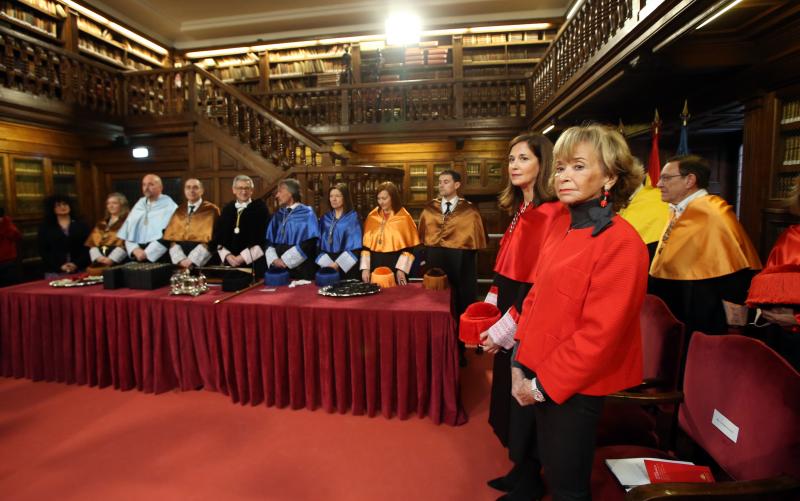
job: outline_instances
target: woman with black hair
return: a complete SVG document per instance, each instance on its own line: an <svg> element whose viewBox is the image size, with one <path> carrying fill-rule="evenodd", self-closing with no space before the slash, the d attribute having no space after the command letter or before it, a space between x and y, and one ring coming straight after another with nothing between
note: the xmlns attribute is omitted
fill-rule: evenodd
<svg viewBox="0 0 800 501"><path fill-rule="evenodd" d="M88 249L84 244L90 232L88 226L77 218L74 208L74 202L68 197L61 195L52 195L44 200L44 223L39 227L38 236L39 255L41 256L46 279L62 274L74 273L86 267L89 263L89 254Z"/></svg>

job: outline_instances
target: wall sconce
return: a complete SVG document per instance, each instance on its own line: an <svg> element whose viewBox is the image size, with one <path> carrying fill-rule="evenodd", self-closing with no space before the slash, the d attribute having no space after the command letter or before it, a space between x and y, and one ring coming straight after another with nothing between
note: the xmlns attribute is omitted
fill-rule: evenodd
<svg viewBox="0 0 800 501"><path fill-rule="evenodd" d="M132 154L133 158L138 159L142 159L150 157L150 151L148 147L141 146L139 147L134 147L132 150Z"/></svg>

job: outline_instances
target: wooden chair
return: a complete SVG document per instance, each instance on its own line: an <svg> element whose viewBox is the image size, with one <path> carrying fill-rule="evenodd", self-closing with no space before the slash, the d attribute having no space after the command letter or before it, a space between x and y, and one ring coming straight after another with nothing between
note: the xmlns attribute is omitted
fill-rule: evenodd
<svg viewBox="0 0 800 501"><path fill-rule="evenodd" d="M684 351L684 324L675 318L665 303L658 296L646 295L640 314L643 350L643 381L639 386L613 395L607 399L598 427L597 442L598 446L618 444L636 444L658 448L660 440L657 430L659 426L663 428L672 428L677 405L669 404L658 406L656 401L643 406L641 397L650 393L676 391L678 386L680 364Z"/></svg>
<svg viewBox="0 0 800 501"><path fill-rule="evenodd" d="M676 459L674 455L661 450L638 446L615 446L599 448L596 453L592 481L593 498L605 500L625 499L638 501L662 499L791 500L800 498L800 374L780 356L760 341L738 335L710 336L695 331L690 342L686 366L683 392L645 395L652 400L679 401L679 428L704 456L695 462L711 466L717 482L712 484L681 483L657 484L636 487L626 495L605 464L605 459L640 457ZM719 415L734 425L726 428L738 430L734 440L724 433L711 420L719 421Z"/></svg>

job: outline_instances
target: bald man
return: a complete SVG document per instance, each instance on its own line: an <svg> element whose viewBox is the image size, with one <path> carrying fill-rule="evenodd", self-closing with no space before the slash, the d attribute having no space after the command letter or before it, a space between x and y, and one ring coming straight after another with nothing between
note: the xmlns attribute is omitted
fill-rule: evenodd
<svg viewBox="0 0 800 501"><path fill-rule="evenodd" d="M163 184L159 176L152 174L146 174L142 180L142 189L143 197L139 199L131 210L129 215L118 232L118 237L125 241L126 251L132 260L143 262L147 261L151 262L166 261L166 254L168 250L164 242L160 242L163 236L163 232L178 205L167 195L162 194Z"/></svg>
<svg viewBox="0 0 800 501"><path fill-rule="evenodd" d="M186 180L184 187L185 202L178 206L171 218L164 232L164 238L169 244L169 255L173 264L186 268L204 266L212 259L213 255L208 246L212 236L215 223L220 213L219 208L214 204L203 199L204 189L202 182L194 177Z"/></svg>

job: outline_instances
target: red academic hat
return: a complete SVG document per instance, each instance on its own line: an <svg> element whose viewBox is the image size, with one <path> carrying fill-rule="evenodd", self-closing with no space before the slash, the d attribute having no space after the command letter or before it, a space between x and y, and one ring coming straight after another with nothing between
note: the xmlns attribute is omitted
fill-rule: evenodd
<svg viewBox="0 0 800 501"><path fill-rule="evenodd" d="M480 334L488 329L501 318L501 312L495 305L485 302L477 302L468 306L464 313L460 316L459 329L459 339L468 345L481 345Z"/></svg>
<svg viewBox="0 0 800 501"><path fill-rule="evenodd" d="M795 305L800 304L800 265L792 264L786 264L765 269L753 278L750 287L748 297L746 301L747 305L752 307L762 304L778 304Z"/></svg>

